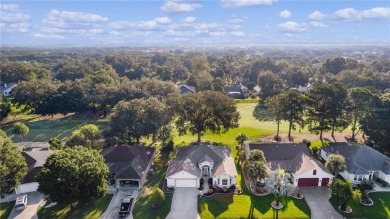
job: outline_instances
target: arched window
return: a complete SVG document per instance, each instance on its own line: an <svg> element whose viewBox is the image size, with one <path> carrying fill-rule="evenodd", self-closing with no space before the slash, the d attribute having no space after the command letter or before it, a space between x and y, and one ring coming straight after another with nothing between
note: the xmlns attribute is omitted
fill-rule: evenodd
<svg viewBox="0 0 390 219"><path fill-rule="evenodd" d="M315 170L313 170L313 175L316 175L317 171Z"/></svg>

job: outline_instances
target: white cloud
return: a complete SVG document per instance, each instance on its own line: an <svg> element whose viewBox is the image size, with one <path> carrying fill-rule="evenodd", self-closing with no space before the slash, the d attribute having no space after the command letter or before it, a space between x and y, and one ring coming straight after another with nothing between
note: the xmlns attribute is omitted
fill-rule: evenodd
<svg viewBox="0 0 390 219"><path fill-rule="evenodd" d="M74 24L82 24L97 23L101 22L108 21L108 19L109 18L94 14L90 14L81 12L77 12L61 11L54 9L52 9L43 21L43 22L53 26L64 27L71 23Z"/></svg>
<svg viewBox="0 0 390 219"><path fill-rule="evenodd" d="M315 11L309 15L308 18L314 20L321 20L325 18L326 16L326 15L318 11Z"/></svg>
<svg viewBox="0 0 390 219"><path fill-rule="evenodd" d="M296 22L289 21L284 23L279 24L280 29L285 32L301 32L307 30L305 26L306 25L296 23Z"/></svg>
<svg viewBox="0 0 390 219"><path fill-rule="evenodd" d="M199 8L202 7L200 4L196 3L185 3L177 1L167 0L165 3L161 8L162 11L167 12L175 13L180 12L189 12L194 11Z"/></svg>
<svg viewBox="0 0 390 219"><path fill-rule="evenodd" d="M0 10L15 11L19 11L19 9L18 5L14 4L0 4Z"/></svg>
<svg viewBox="0 0 390 219"><path fill-rule="evenodd" d="M279 13L279 17L285 18L289 18L292 14L289 10L284 10Z"/></svg>
<svg viewBox="0 0 390 219"><path fill-rule="evenodd" d="M192 23L196 21L196 17L186 17L183 21L186 23Z"/></svg>
<svg viewBox="0 0 390 219"><path fill-rule="evenodd" d="M117 30L123 30L132 28L143 29L156 29L161 28L159 24L155 20L152 20L148 21L140 21L136 22L124 21L117 21L109 23L109 27L114 29Z"/></svg>
<svg viewBox="0 0 390 219"><path fill-rule="evenodd" d="M333 14L335 19L340 20L350 21L368 19L390 19L390 7L375 7L377 8L373 8L361 11L356 10L353 8L348 8L342 9L337 11Z"/></svg>
<svg viewBox="0 0 390 219"><path fill-rule="evenodd" d="M372 19L389 19L390 17L390 9L389 7L385 8L381 7L377 7L375 8L374 8L362 11L361 13L361 17L363 18Z"/></svg>
<svg viewBox="0 0 390 219"><path fill-rule="evenodd" d="M273 3L277 1L278 0L222 0L222 6L225 7L243 7L260 6L270 5Z"/></svg>
<svg viewBox="0 0 390 219"><path fill-rule="evenodd" d="M24 13L20 10L18 5L14 4L0 4L0 13L1 31L4 32L11 32L15 33L17 32L21 33L25 33L29 31L30 25L29 20L30 22L31 16L29 15Z"/></svg>
<svg viewBox="0 0 390 219"><path fill-rule="evenodd" d="M334 15L336 19L345 20L353 20L358 18L359 16L359 11L358 11L353 8L344 8L346 9L342 9L335 12Z"/></svg>
<svg viewBox="0 0 390 219"><path fill-rule="evenodd" d="M210 32L210 34L209 32L210 36L215 37L221 37L226 35L226 32Z"/></svg>
<svg viewBox="0 0 390 219"><path fill-rule="evenodd" d="M245 20L240 18L232 17L234 18L232 18L228 20L230 22L228 23L237 24L244 23Z"/></svg>
<svg viewBox="0 0 390 219"><path fill-rule="evenodd" d="M317 27L320 28L327 27L327 25L323 23L316 21L312 21L308 23L313 27Z"/></svg>
<svg viewBox="0 0 390 219"><path fill-rule="evenodd" d="M233 31L229 33L232 34L230 35L237 37L241 37L246 35L242 32L238 31Z"/></svg>
<svg viewBox="0 0 390 219"><path fill-rule="evenodd" d="M158 18L155 18L154 21L155 21L162 24L166 24L171 23L171 22L170 18L166 17L162 17Z"/></svg>
<svg viewBox="0 0 390 219"><path fill-rule="evenodd" d="M50 35L38 34L39 33L32 35L36 38L43 39L65 39L65 37L61 35Z"/></svg>

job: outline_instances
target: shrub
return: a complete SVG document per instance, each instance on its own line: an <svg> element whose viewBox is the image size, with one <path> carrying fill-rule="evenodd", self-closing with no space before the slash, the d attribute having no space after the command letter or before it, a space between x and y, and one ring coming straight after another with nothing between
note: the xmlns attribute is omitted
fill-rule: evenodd
<svg viewBox="0 0 390 219"><path fill-rule="evenodd" d="M280 141L282 140L280 136L275 135L274 138L274 140L279 142Z"/></svg>
<svg viewBox="0 0 390 219"><path fill-rule="evenodd" d="M361 182L362 183L358 185L358 187L362 192L366 190L372 190L373 188L373 182L371 181L369 181L365 179Z"/></svg>
<svg viewBox="0 0 390 219"><path fill-rule="evenodd" d="M152 195L151 194L151 199L154 204L152 205L155 205L160 206L165 199L165 195L161 189L157 188L155 190L154 188Z"/></svg>
<svg viewBox="0 0 390 219"><path fill-rule="evenodd" d="M228 190L228 188L226 187L224 187L222 188L223 192L227 192Z"/></svg>
<svg viewBox="0 0 390 219"><path fill-rule="evenodd" d="M174 147L174 142L172 138L171 139L170 138L164 146L163 145L163 150L168 151L172 151Z"/></svg>
<svg viewBox="0 0 390 219"><path fill-rule="evenodd" d="M315 148L312 148L312 154L318 154L319 149L317 147L313 147Z"/></svg>
<svg viewBox="0 0 390 219"><path fill-rule="evenodd" d="M251 99L256 99L257 96L256 95L254 92L251 92L249 96Z"/></svg>
<svg viewBox="0 0 390 219"><path fill-rule="evenodd" d="M213 188L209 188L208 193L210 193L210 194L214 192Z"/></svg>

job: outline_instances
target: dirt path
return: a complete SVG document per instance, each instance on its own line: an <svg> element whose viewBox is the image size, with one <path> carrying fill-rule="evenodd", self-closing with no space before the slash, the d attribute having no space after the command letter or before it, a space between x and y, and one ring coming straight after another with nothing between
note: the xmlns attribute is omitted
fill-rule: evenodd
<svg viewBox="0 0 390 219"><path fill-rule="evenodd" d="M301 134L297 133L299 134L292 134L292 136L293 140L298 142L304 140L302 139L306 139L312 141L318 141L320 140L319 135L311 134ZM345 136L349 136L352 134L348 133L335 133L335 138L337 142L344 142L346 141ZM328 139L333 142L334 141L332 137L331 138L331 133L324 133L323 136L324 140ZM262 138L262 140L270 141L273 140L274 136L275 135L270 135ZM288 134L280 134L281 138L286 141L288 140ZM357 141L360 142L364 141L364 140L361 135L357 135L359 136L356 136Z"/></svg>

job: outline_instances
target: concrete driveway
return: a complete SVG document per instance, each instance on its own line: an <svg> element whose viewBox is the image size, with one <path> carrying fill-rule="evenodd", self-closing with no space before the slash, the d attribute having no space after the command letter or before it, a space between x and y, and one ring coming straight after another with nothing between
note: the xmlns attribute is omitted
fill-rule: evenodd
<svg viewBox="0 0 390 219"><path fill-rule="evenodd" d="M122 218L131 219L133 218L132 213L130 213L130 214L125 217L119 217L119 211L122 199L131 192L134 197L134 199L132 208L134 207L134 204L138 195L139 189L132 189L128 188L130 189L118 189L116 193L114 195L107 209L99 218L100 219L111 219ZM131 212L132 212L133 209L131 209Z"/></svg>
<svg viewBox="0 0 390 219"><path fill-rule="evenodd" d="M27 208L22 211L15 211L17 210L13 209L9 217L9 219L24 219L29 218L34 219L38 219L36 212L37 213L38 206L43 203L43 194L42 194L38 192L30 192L32 193L27 193L28 197L28 202L27 200L28 205Z"/></svg>
<svg viewBox="0 0 390 219"><path fill-rule="evenodd" d="M172 201L171 210L166 219L200 219L200 218L197 212L197 203L198 195L199 193L197 188L175 188Z"/></svg>
<svg viewBox="0 0 390 219"><path fill-rule="evenodd" d="M328 201L331 195L330 194L327 187L300 187L300 190L303 194L307 203L311 210L311 219L325 219L323 218L332 219L341 219L343 218L333 207Z"/></svg>

